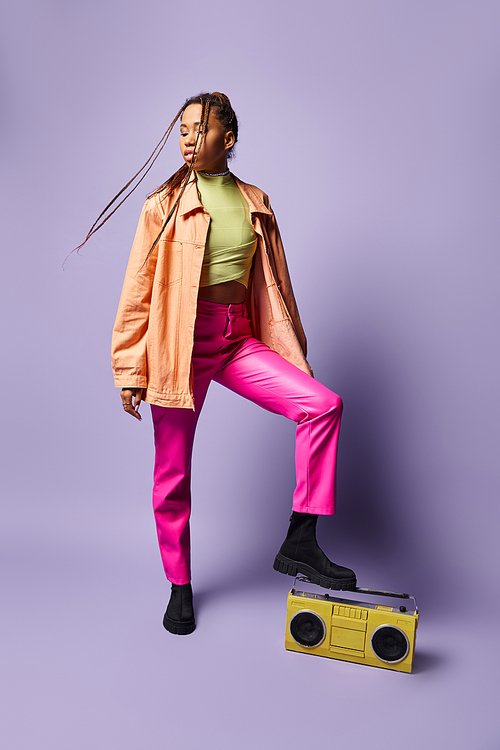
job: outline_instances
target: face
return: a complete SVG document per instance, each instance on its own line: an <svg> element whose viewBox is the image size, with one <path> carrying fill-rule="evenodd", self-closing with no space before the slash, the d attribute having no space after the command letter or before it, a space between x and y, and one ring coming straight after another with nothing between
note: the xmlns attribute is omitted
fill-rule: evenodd
<svg viewBox="0 0 500 750"><path fill-rule="evenodd" d="M200 134L195 155L195 146L200 126L202 111L202 104L191 104L185 110L182 116L180 128L180 147L182 155L188 166L195 157L195 170L215 173L225 171L227 167L227 153L234 144L234 134L230 132L224 132L219 121L213 111L210 111L209 118L205 134Z"/></svg>

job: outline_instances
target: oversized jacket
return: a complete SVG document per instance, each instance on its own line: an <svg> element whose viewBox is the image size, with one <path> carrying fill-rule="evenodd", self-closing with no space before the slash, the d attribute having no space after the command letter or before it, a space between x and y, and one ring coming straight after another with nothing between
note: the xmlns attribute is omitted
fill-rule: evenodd
<svg viewBox="0 0 500 750"><path fill-rule="evenodd" d="M194 408L192 366L191 362L199 283L210 217L200 202L194 175L184 192L174 214L155 249L145 262L146 257L178 193L162 197L156 193L146 201L141 214L127 269L112 338L112 363L116 387L146 388L146 402L166 407ZM253 335L296 366L311 375L311 371L306 359L306 340L294 297L278 227L267 196L260 190L233 177L249 204L251 218L258 240L254 263L247 292L247 304L250 315Z"/></svg>

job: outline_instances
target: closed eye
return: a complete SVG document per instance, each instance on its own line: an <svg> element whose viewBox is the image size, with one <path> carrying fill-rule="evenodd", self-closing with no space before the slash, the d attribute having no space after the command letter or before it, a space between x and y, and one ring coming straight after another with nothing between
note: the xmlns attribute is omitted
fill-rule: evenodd
<svg viewBox="0 0 500 750"><path fill-rule="evenodd" d="M200 129L196 131L195 130L195 134L199 134L201 135L208 132L208 128L204 129L206 130ZM189 135L190 134L186 131L182 132L180 134L181 137L185 137Z"/></svg>

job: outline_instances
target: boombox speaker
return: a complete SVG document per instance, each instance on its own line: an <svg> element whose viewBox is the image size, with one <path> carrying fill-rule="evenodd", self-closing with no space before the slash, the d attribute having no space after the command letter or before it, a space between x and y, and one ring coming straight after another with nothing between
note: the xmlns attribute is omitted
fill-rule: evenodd
<svg viewBox="0 0 500 750"><path fill-rule="evenodd" d="M402 605L394 607L335 597L328 594L318 594L292 589L288 596L285 647L288 650L311 654L404 672L411 672L415 646L415 638L418 621L418 611L415 600L407 595L368 589L356 589L354 593L413 599L414 610ZM302 582L308 579L299 578Z"/></svg>

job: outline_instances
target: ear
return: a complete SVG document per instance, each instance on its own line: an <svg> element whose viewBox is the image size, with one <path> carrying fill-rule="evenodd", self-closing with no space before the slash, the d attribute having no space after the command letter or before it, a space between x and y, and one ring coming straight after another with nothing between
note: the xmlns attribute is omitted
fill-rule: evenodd
<svg viewBox="0 0 500 750"><path fill-rule="evenodd" d="M228 131L225 135L225 149L226 151L233 147L235 143L235 137L233 132L232 131Z"/></svg>

